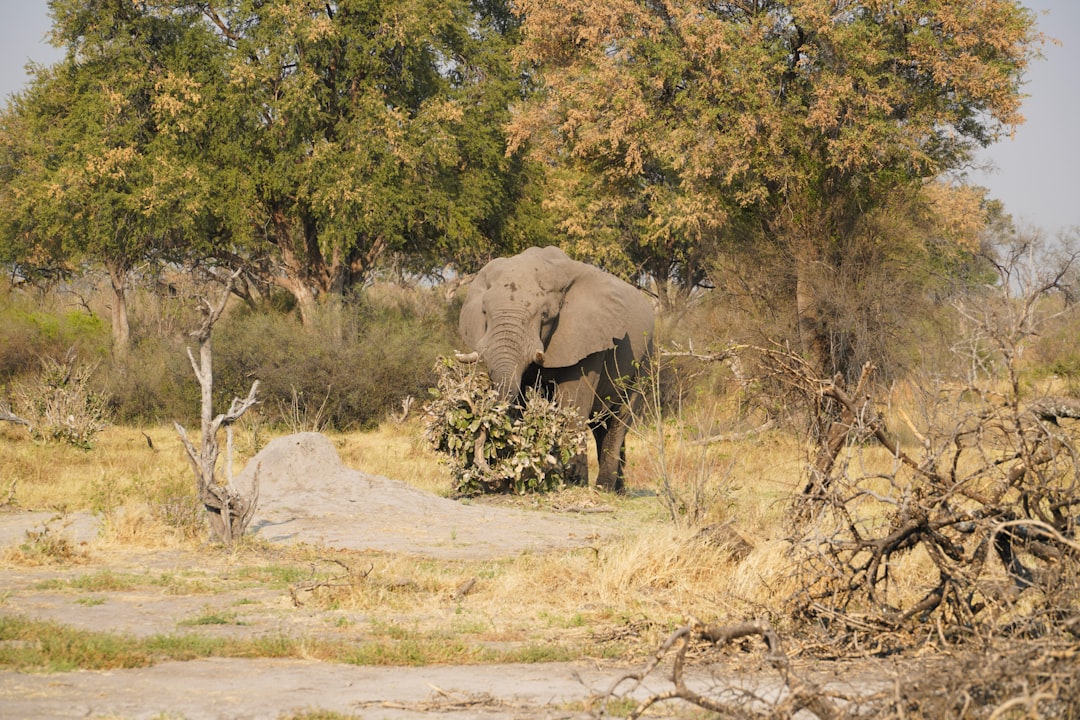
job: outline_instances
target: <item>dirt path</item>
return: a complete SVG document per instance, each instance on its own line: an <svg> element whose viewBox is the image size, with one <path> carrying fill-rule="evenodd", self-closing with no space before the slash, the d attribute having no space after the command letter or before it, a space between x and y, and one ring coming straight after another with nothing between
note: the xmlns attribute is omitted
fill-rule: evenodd
<svg viewBox="0 0 1080 720"><path fill-rule="evenodd" d="M278 718L284 713L318 709L369 718L406 719L436 716L447 718L586 718L585 705L593 691L607 687L615 671L606 671L581 663L559 663L469 666L399 667L362 667L301 660L243 659L215 659L164 663L145 669L35 675L0 672L0 707L4 718L122 718L181 717L190 720L235 720L243 718Z"/></svg>

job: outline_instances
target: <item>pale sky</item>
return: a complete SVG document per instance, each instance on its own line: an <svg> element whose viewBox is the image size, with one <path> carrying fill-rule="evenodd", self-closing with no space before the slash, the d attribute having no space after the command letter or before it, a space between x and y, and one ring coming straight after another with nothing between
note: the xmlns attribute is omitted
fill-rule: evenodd
<svg viewBox="0 0 1080 720"><path fill-rule="evenodd" d="M1080 3L1076 0L1027 0L1025 4L1040 15L1040 27L1045 34L1060 41L1060 45L1048 44L1044 51L1045 59L1036 61L1029 73L1024 91L1029 96L1024 103L1025 124L1018 128L1013 139L1003 140L980 155L980 160L994 165L991 171L972 170L968 174L968 182L989 188L991 196L1003 201L1007 211L1022 225L1055 235L1073 228L1080 232L1080 94ZM20 90L28 79L23 68L29 60L48 65L61 58L61 52L47 44L45 36L50 26L45 0L0 0L0 100Z"/></svg>

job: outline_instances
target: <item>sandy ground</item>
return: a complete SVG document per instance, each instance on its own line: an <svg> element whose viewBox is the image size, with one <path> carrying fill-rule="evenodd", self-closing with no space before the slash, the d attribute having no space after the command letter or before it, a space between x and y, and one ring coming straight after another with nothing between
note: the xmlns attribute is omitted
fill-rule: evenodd
<svg viewBox="0 0 1080 720"><path fill-rule="evenodd" d="M319 708L369 718L408 718L424 716L502 718L567 718L584 716L589 698L626 672L626 668L577 663L420 667L369 667L300 660L210 659L163 663L143 669L36 674L0 671L0 718L276 718L286 713ZM276 439L251 461L236 481L242 489L258 478L261 505L252 526L253 533L274 543L303 543L446 559L489 558L578 546L613 533L609 519L601 515L534 512L488 504L460 502L425 493L397 481L368 475L343 466L329 439L310 433ZM203 633L284 634L299 637L326 629L325 619L296 607L279 591L244 588L242 605L229 593L187 595L148 590L97 593L96 601L83 603L69 591L51 589L47 581L107 569L119 572L179 572L210 560L179 550L131 552L100 550L94 568L0 567L0 613L56 621L73 627L120 632L139 636L182 632L184 620L212 608L234 608L236 624L188 629ZM93 516L76 514L59 519L48 513L0 513L0 547L25 542L28 532L47 527L78 544L94 543L98 528Z"/></svg>
<svg viewBox="0 0 1080 720"><path fill-rule="evenodd" d="M435 716L446 718L573 718L590 716L583 710L564 710L573 702L579 706L593 691L609 685L611 673L581 664L560 663L471 666L441 666L417 668L351 666L300 660L244 659L215 659L164 663L146 669L35 675L0 672L0 714L6 718L81 718L94 717L149 718L160 716L205 720L279 717L282 713L318 709L369 718L405 719Z"/></svg>

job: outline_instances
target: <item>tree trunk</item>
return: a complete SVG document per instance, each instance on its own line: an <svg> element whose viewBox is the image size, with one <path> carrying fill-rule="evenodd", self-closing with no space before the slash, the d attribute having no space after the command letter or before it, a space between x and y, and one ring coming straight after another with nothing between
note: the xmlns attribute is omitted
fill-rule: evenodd
<svg viewBox="0 0 1080 720"><path fill-rule="evenodd" d="M107 262L107 267L114 296L114 300L111 306L111 321L113 348L114 356L119 359L126 357L130 348L130 332L128 312L126 299L127 269L119 263Z"/></svg>
<svg viewBox="0 0 1080 720"><path fill-rule="evenodd" d="M812 241L804 241L795 256L796 268L796 308L800 349L804 357L820 377L827 377L831 376L828 346L820 312L820 302L814 277L818 263L817 251Z"/></svg>

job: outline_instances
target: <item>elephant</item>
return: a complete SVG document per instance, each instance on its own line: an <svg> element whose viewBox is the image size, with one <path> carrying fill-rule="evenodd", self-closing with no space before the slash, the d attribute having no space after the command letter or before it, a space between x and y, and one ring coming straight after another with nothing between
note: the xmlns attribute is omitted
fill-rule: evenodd
<svg viewBox="0 0 1080 720"><path fill-rule="evenodd" d="M520 398L525 388L534 385L561 407L572 407L587 421L595 442L599 469L596 486L621 493L624 489L625 437L642 397L633 382L648 365L653 346L654 312L651 301L634 286L594 266L573 260L555 246L540 248L532 247L513 257L496 258L483 267L470 284L460 313L459 330L463 340L475 352L458 358L485 363L493 384L507 401ZM581 449L567 474L582 483L588 480L586 448Z"/></svg>

